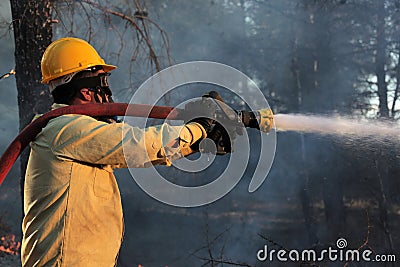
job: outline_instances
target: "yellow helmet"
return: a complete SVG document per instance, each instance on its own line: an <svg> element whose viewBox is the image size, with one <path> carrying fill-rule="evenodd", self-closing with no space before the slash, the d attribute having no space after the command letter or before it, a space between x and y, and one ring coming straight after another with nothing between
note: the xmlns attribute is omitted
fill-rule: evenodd
<svg viewBox="0 0 400 267"><path fill-rule="evenodd" d="M41 61L42 83L46 85L50 81L66 75L76 73L94 66L102 66L105 72L109 72L118 67L106 64L104 61L99 55L95 49L87 42L81 39L68 37L70 38L62 38L55 41L48 46L43 55Z"/></svg>

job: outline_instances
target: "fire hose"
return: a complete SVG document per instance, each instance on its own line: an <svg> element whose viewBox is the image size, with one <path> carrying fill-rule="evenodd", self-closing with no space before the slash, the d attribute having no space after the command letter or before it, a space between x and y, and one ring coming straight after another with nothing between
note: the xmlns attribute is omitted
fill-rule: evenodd
<svg viewBox="0 0 400 267"><path fill-rule="evenodd" d="M72 105L56 109L48 112L36 119L24 128L8 147L0 159L0 186L15 162L27 145L37 136L50 120L62 115L71 114L87 115L92 117L111 116L129 116L150 118L157 119L180 120L187 121L192 118L189 110L164 106L155 106L143 104L109 103L93 103L82 105ZM210 115L214 117L217 126L221 121L229 128L235 129L239 133L243 125L252 128L256 128L265 132L270 130L260 129L254 113L245 111L234 111L230 109L222 102L216 102L220 110ZM223 142L228 139L226 130L216 126L216 131L211 131L212 140L221 140L222 142L218 141L216 153L220 155L231 152L230 142ZM238 129L237 125L242 125Z"/></svg>
<svg viewBox="0 0 400 267"><path fill-rule="evenodd" d="M155 106L143 104L109 103L91 103L83 105L73 105L60 108L47 112L35 120L25 127L8 147L0 159L0 185L1 185L17 159L28 144L35 139L35 138L50 120L62 115L71 114L87 115L92 117L111 116L125 116L142 117L155 119L186 120L190 119L190 115L188 110L162 106ZM225 104L216 102L221 111L211 115L217 120L216 125L221 121L229 122L235 128L239 122L243 122L249 127L254 128L258 128L257 120L253 120L253 124L244 122L249 122L249 117L243 116L252 112L240 111L232 112ZM225 140L222 138L227 138L223 131L220 127L216 127L217 131L212 134L215 140ZM222 151L222 155L224 152L230 153L230 143L227 151ZM220 148L217 144L217 153L221 152Z"/></svg>
<svg viewBox="0 0 400 267"><path fill-rule="evenodd" d="M24 128L8 147L0 159L0 185L1 185L15 162L24 149L40 132L47 124L50 120L62 115L69 114L74 114L85 115L94 117L105 116L126 116L145 117L157 119L183 120L183 110L170 107L160 106L154 106L142 104L111 103L105 104L95 104L75 105L59 108L48 112L38 118Z"/></svg>

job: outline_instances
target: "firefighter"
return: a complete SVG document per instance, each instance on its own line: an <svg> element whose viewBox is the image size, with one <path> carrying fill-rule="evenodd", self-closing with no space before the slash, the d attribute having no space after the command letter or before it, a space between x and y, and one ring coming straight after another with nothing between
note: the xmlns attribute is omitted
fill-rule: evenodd
<svg viewBox="0 0 400 267"><path fill-rule="evenodd" d="M145 167L156 164L170 165L172 159L188 155L197 151L194 145L207 136L207 129L211 128L212 120L204 118L193 120L181 127L164 124L157 126L141 129L122 123L115 123L115 118L111 117L94 118L87 116L70 114L51 119L31 144L31 150L26 173L24 191L24 203L23 236L21 254L23 266L115 266L123 235L123 218L120 194L113 172L113 168L125 168L129 160L129 167ZM42 72L42 83L48 84L54 99L53 109L69 105L83 105L89 103L112 103L112 94L107 81L109 73L117 67L106 64L93 47L85 41L77 38L63 38L51 43L44 53L41 64Z"/></svg>
<svg viewBox="0 0 400 267"><path fill-rule="evenodd" d="M21 251L22 266L115 266L123 235L123 217L120 193L112 169L131 167L147 167L158 164L170 165L172 160L197 152L199 142L208 135L212 136L216 128L213 120L205 117L193 119L182 126L172 126L165 124L141 129L122 123L117 123L114 117L93 117L69 114L51 119L31 143L31 150L27 167L24 188L24 217L22 226L23 236ZM105 63L94 48L84 40L73 38L62 38L49 45L43 55L41 64L42 76L42 83L47 84L54 99L53 109L71 105L83 105L91 103L112 103L112 93L108 84L108 74L117 67ZM263 131L269 131L273 124L271 111L267 109L256 112L246 112L238 113L245 126L257 128ZM209 95L200 101L189 103L187 108L214 111L217 107Z"/></svg>

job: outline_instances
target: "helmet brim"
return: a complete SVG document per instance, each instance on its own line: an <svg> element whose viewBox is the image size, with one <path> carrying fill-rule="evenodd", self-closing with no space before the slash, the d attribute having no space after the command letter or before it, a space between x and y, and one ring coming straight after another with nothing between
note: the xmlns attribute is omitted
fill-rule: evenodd
<svg viewBox="0 0 400 267"><path fill-rule="evenodd" d="M96 66L102 66L104 71L106 72L110 72L115 69L117 68L117 66L106 64L98 64L94 65L89 65L82 69L82 67L74 69L60 73L60 75L55 75L50 79L42 79L42 84L47 84L52 80L57 79L63 76L67 75L71 73L82 71L82 70Z"/></svg>

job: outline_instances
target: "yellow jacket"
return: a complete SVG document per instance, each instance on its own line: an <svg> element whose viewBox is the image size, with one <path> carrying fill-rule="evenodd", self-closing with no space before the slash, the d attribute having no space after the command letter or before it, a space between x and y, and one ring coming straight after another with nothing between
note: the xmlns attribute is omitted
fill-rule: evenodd
<svg viewBox="0 0 400 267"><path fill-rule="evenodd" d="M23 238L21 252L23 266L114 266L122 240L123 230L123 218L120 194L112 169L126 167L125 151L130 167L143 167L153 164L170 164L171 159L181 156L180 151L185 155L192 152L189 145L204 135L204 130L201 126L192 124L186 127L163 125L141 129L122 123L108 124L87 116L79 115L64 115L51 120L31 144L31 151L25 179L24 202ZM162 144L176 139L179 135L179 146L164 148ZM122 139L125 145L123 150Z"/></svg>

